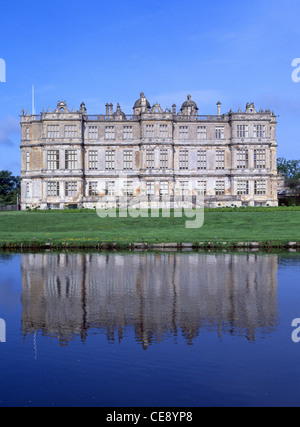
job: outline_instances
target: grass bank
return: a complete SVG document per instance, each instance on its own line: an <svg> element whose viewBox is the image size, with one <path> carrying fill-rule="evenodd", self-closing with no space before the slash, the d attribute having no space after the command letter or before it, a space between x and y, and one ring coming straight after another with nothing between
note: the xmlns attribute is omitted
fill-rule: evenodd
<svg viewBox="0 0 300 427"><path fill-rule="evenodd" d="M206 209L204 225L198 229L187 229L185 225L188 217L174 218L171 212L171 218L140 218L118 218L99 218L95 211L87 210L10 212L0 212L0 248L12 249L25 248L90 248L113 247L125 250L135 243L140 243L142 248L148 245L154 247L163 244L167 247L176 244L184 247L186 243L192 243L194 247L220 247L224 246L235 247L243 246L250 247L255 243L262 247L289 247L290 242L296 243L295 247L300 246L300 207L279 207L277 208L254 208L236 209L232 208Z"/></svg>

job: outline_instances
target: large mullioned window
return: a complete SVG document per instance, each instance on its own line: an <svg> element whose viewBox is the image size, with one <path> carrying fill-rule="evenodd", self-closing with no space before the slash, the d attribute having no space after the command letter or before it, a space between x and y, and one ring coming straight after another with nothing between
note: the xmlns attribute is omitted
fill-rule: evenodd
<svg viewBox="0 0 300 427"><path fill-rule="evenodd" d="M225 169L225 150L216 150L216 168L217 170L221 170Z"/></svg>
<svg viewBox="0 0 300 427"><path fill-rule="evenodd" d="M97 170L98 168L98 152L96 151L89 151L89 169L92 170Z"/></svg>
<svg viewBox="0 0 300 427"><path fill-rule="evenodd" d="M57 150L48 150L47 153L47 169L50 170L55 170L59 169L59 151Z"/></svg>
<svg viewBox="0 0 300 427"><path fill-rule="evenodd" d="M59 196L60 190L59 182L47 182L47 196L50 197L55 197Z"/></svg>
<svg viewBox="0 0 300 427"><path fill-rule="evenodd" d="M189 167L189 154L188 150L184 149L179 151L179 169L183 170L187 170Z"/></svg>
<svg viewBox="0 0 300 427"><path fill-rule="evenodd" d="M77 151L73 150L67 150L65 153L65 169L71 170L76 169L77 169Z"/></svg>
<svg viewBox="0 0 300 427"><path fill-rule="evenodd" d="M105 157L105 164L106 170L114 170L115 168L115 151L113 150L106 150Z"/></svg>
<svg viewBox="0 0 300 427"><path fill-rule="evenodd" d="M249 166L249 153L247 149L238 149L237 152L237 169L247 169Z"/></svg>

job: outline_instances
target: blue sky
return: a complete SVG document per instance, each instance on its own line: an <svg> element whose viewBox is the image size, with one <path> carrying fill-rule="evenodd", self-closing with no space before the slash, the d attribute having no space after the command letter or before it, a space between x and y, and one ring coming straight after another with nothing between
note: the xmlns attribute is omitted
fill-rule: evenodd
<svg viewBox="0 0 300 427"><path fill-rule="evenodd" d="M198 105L200 114L215 114L217 101L222 101L222 112L244 108L247 102L255 102L256 108L270 108L278 116L278 155L291 159L300 158L300 85L293 82L291 76L293 69L291 65L294 58L300 58L300 0L254 0L247 2L233 0L208 2L199 0L180 1L176 0L113 1L91 0L82 1L74 0L43 2L33 0L29 2L2 0L0 10L0 57L6 61L6 83L0 83L0 169L9 169L15 174L20 174L20 138L19 117L22 108L31 110L31 87L35 85L35 102L36 112L56 107L58 100L66 100L69 107L79 109L80 103L84 101L90 114L105 113L105 102L119 103L126 113L131 114L133 105L142 90L152 104L159 102L165 109L175 103L180 107L189 92Z"/></svg>

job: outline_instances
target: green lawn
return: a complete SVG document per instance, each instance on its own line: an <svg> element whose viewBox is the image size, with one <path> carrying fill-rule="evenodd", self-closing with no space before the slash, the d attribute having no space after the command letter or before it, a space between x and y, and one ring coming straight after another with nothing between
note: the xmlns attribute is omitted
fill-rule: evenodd
<svg viewBox="0 0 300 427"><path fill-rule="evenodd" d="M87 246L93 247L102 243L116 243L121 247L136 242L156 243L205 242L211 241L220 242L270 242L274 243L291 241L300 243L300 210L284 208L272 209L235 210L209 210L205 212L205 218L203 227L198 229L187 229L185 225L188 218L161 218L130 218L99 218L95 211L66 211L0 212L0 247L11 245L42 245L49 242L54 245Z"/></svg>

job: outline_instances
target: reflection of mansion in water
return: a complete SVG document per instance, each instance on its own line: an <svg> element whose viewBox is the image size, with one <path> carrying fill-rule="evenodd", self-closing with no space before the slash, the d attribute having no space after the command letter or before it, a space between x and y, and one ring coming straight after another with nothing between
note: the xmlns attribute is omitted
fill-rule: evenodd
<svg viewBox="0 0 300 427"><path fill-rule="evenodd" d="M220 255L182 254L137 254L130 255L110 254L22 254L22 260L23 304L22 327L24 335L39 331L48 336L55 337L62 343L66 343L75 336L80 335L82 340L86 340L89 330L94 329L106 334L109 341L120 340L130 331L134 331L135 338L146 348L151 343L172 336L176 339L181 335L190 344L201 331L215 331L221 336L227 334L246 336L250 340L254 340L258 331L267 334L277 325L277 256L236 255L224 254Z"/></svg>

